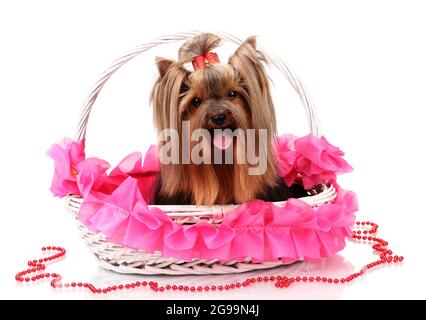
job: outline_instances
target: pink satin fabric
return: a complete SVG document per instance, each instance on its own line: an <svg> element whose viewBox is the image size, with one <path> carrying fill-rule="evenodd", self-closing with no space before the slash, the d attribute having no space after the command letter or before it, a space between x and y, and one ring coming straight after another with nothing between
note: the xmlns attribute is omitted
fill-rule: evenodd
<svg viewBox="0 0 426 320"><path fill-rule="evenodd" d="M276 147L276 152L280 175L284 178L287 184L292 184L297 177L301 178L306 188L328 181L334 184L338 190L338 196L334 201L315 209L298 199L290 199L284 207L278 207L271 203L255 200L241 205L227 215L218 227L205 222L192 225L182 225L173 221L166 213L156 208L149 208L147 204L152 202L155 180L160 170L155 145L149 149L143 161L140 153L133 153L126 157L108 174L109 163L99 158L84 158L84 141L74 141L67 139L49 148L48 155L55 160L55 172L52 183L51 189L55 196L64 196L70 194L79 194L84 198L79 215L80 220L93 232L101 232L112 242L134 249L149 252L160 251L165 256L186 260L195 258L208 259L218 259L222 261L241 260L250 257L255 261L275 261L279 259L285 263L301 260L314 261L334 254L344 248L346 237L351 235L350 229L355 221L355 213L358 209L355 193L340 189L335 180L337 173L347 172L352 169L347 162L342 159L343 152L333 146L324 138L317 139L311 135L301 138L288 135L281 137Z"/></svg>
<svg viewBox="0 0 426 320"><path fill-rule="evenodd" d="M353 168L342 158L344 154L340 149L330 144L325 137L317 138L313 135L309 135L299 138L288 134L280 137L276 146L276 150L278 165L278 172L284 178L287 185L292 185L298 176L302 178L305 189L310 189L317 185L326 181L335 180L337 174L351 172Z"/></svg>

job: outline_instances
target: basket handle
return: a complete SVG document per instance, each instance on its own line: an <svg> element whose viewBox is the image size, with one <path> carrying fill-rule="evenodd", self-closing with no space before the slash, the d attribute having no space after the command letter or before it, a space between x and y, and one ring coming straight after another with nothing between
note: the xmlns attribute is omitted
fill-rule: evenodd
<svg viewBox="0 0 426 320"><path fill-rule="evenodd" d="M85 139L87 126L92 108L101 90L112 75L125 64L137 56L157 46L184 40L203 33L205 31L189 31L161 37L151 42L140 45L122 55L113 62L105 72L101 74L100 78L96 83L84 102L76 135L76 140ZM291 70L286 63L276 56L272 56L263 51L268 62L284 75L299 96L305 110L309 124L310 132L318 138L321 134L319 124L315 108L310 100L307 92L303 85L296 75ZM242 40L225 32L213 32L219 35L222 39L238 45L243 44Z"/></svg>

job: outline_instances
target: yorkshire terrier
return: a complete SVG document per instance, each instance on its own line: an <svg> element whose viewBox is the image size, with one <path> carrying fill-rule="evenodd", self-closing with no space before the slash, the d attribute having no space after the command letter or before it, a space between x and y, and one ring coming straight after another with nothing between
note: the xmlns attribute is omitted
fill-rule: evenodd
<svg viewBox="0 0 426 320"><path fill-rule="evenodd" d="M151 98L154 110L154 121L158 134L164 130L175 130L181 139L175 143L180 161L197 147L192 140L189 144L189 151L184 150L185 137L183 122L189 124L189 135L199 128L213 136L207 143L209 148L201 150L200 154L203 158L212 160L201 163L192 159L170 163L163 163L160 156L160 173L157 183L155 204L185 204L206 205L240 203L246 202L256 198L268 201L281 201L291 197L300 197L306 195L302 186L296 184L291 187L286 186L282 178L278 177L274 153L274 144L276 137L276 118L267 75L263 64L267 62L264 54L256 48L256 37L250 37L232 54L227 63L220 63L217 54L212 51L222 43L220 37L210 33L204 33L188 40L180 47L177 61L156 57L159 76L152 90ZM253 128L252 143L257 151L256 157L265 156L265 170L259 174L249 174L251 164L246 161L237 161L247 150L246 146L242 147L242 140L228 133L238 129L246 132ZM230 149L234 160L229 163L213 161L216 154L224 156ZM160 139L159 149L169 142ZM186 68L191 62L193 66L193 71ZM260 136L260 132L264 132L264 140Z"/></svg>

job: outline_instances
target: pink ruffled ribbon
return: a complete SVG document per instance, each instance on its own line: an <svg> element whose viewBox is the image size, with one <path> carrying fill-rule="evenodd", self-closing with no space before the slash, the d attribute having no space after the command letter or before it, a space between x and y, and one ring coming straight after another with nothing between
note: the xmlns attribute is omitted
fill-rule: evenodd
<svg viewBox="0 0 426 320"><path fill-rule="evenodd" d="M143 196L148 202L152 202L155 182L160 169L157 154L156 146L151 146L148 150L142 162L142 153L136 152L132 153L125 157L116 167L112 169L109 175L105 174L111 165L104 160L95 157L85 158L84 147L84 140L78 141L73 141L68 138L66 138L58 144L54 144L46 153L54 160L55 170L52 181L51 190L54 195L61 197L71 194L79 195L86 197L93 191L101 192L107 194L111 194L117 187L121 185L126 178L133 177L137 179L139 188Z"/></svg>
<svg viewBox="0 0 426 320"><path fill-rule="evenodd" d="M225 261L242 260L249 255L256 261L275 261L279 259L285 262L301 260L316 260L333 254L344 248L344 239L351 234L350 227L354 224L357 207L356 198L352 192L341 191L333 203L326 204L315 210L301 200L291 198L285 207L281 208L267 202L256 200L242 205L226 216L221 224L217 227L205 222L189 225L182 225L173 221L167 214L156 208L148 208L139 191L137 180L129 177L110 195L99 193L92 193L85 199L80 209L80 219L91 231L103 233L111 241L130 248L150 252L160 251L166 256L187 260L195 258L208 259L217 259Z"/></svg>
<svg viewBox="0 0 426 320"><path fill-rule="evenodd" d="M287 185L292 185L297 177L301 177L305 189L310 189L319 184L329 181L335 180L337 174L351 172L353 168L342 158L344 154L340 149L330 144L325 137L317 138L311 134L304 137L298 138L292 135L285 135L281 136L276 146L276 150L279 174L284 178Z"/></svg>
<svg viewBox="0 0 426 320"><path fill-rule="evenodd" d="M322 183L326 177L338 188L338 194L333 203L325 204L316 210L299 199L290 199L284 207L277 207L271 203L255 200L241 205L226 216L221 224L217 227L205 222L189 225L182 225L173 221L166 213L156 208L149 208L147 204L151 202L155 180L160 169L154 146L149 149L143 161L141 153L132 153L124 159L108 175L106 171L111 167L106 161L96 158L84 158L84 141L74 141L67 139L49 149L48 153L55 161L55 172L51 189L56 196L63 196L72 193L82 195L84 200L80 209L79 218L88 228L95 232L101 232L112 242L134 249L149 252L160 251L163 255L179 259L190 260L194 258L209 259L218 259L223 261L242 260L249 256L255 261L275 261L279 259L285 263L301 260L316 260L333 254L343 249L345 245L345 238L351 234L350 229L355 221L354 213L358 208L355 193L341 190L335 182L336 173L351 170L350 166L341 158L342 152L328 143L325 138L317 139L312 136L298 138L284 135L277 147L277 157L280 168L280 172L290 185L299 175L307 185Z"/></svg>

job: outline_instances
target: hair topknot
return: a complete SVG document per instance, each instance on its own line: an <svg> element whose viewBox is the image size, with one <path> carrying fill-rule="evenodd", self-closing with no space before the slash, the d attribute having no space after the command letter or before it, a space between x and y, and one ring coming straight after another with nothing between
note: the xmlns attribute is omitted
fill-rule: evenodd
<svg viewBox="0 0 426 320"><path fill-rule="evenodd" d="M183 44L179 50L179 60L178 62L182 64L190 62L196 57L200 55L204 55L210 51L220 46L222 41L220 37L211 33L204 33L199 35L195 36L188 40Z"/></svg>

